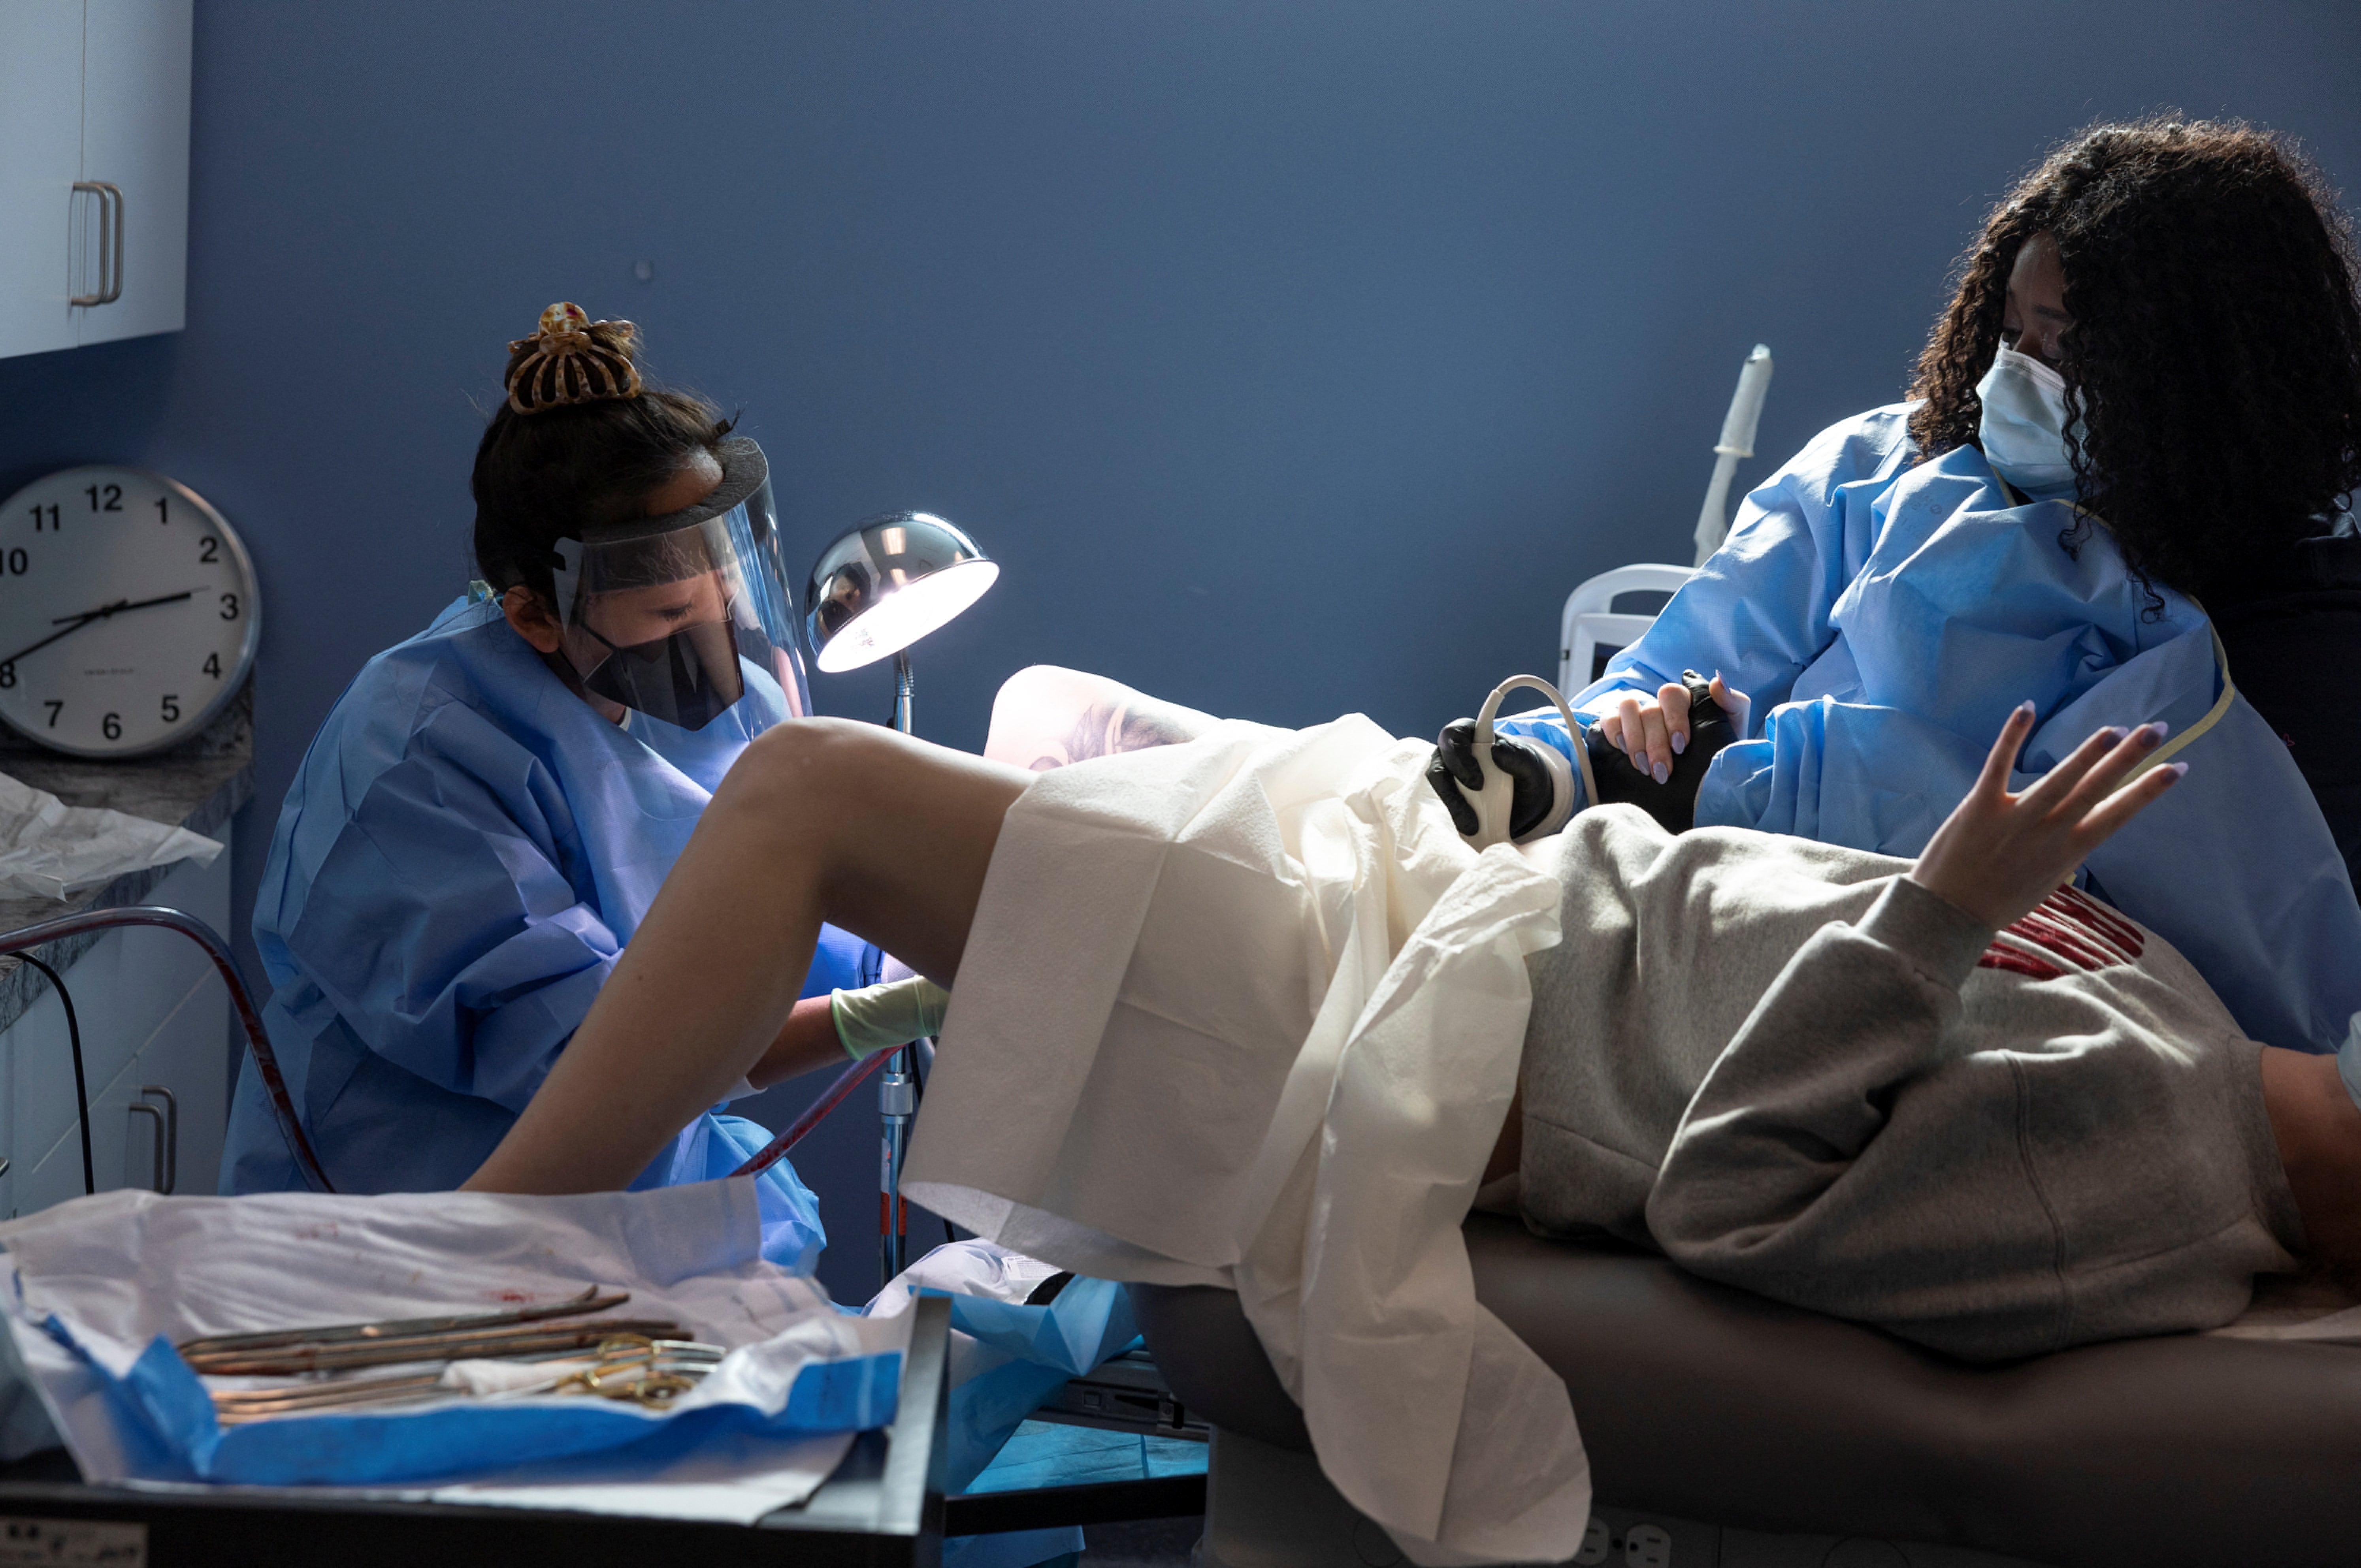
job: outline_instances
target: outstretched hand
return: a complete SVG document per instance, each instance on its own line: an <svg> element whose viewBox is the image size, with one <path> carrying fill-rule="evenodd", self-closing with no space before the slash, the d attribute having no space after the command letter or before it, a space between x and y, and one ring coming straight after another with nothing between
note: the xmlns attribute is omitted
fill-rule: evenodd
<svg viewBox="0 0 2361 1568"><path fill-rule="evenodd" d="M1993 928L2004 927L2028 913L2071 875L2091 852L2185 774L2185 762L2157 766L2125 786L2122 782L2164 740L2167 727L2158 722L2131 730L2101 729L2026 792L2012 795L2006 787L2014 762L2034 725L2034 705L2027 703L2010 714L1974 785L1940 827L1908 873L1912 879Z"/></svg>

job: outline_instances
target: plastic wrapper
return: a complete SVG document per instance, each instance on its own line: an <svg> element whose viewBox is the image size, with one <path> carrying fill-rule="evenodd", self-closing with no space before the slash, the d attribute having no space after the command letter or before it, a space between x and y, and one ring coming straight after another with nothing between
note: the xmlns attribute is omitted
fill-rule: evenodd
<svg viewBox="0 0 2361 1568"><path fill-rule="evenodd" d="M1138 1337L1128 1297L1120 1285L1106 1279L1074 1277L1046 1305L1027 1305L1027 1299L1060 1268L983 1240L970 1240L939 1246L913 1264L881 1291L867 1309L872 1316L899 1313L922 1290L946 1294L951 1302L950 1391L946 1491L958 1494L982 1472L1022 1421L1060 1386L1127 1349Z"/></svg>
<svg viewBox="0 0 2361 1568"><path fill-rule="evenodd" d="M854 1431L886 1424L894 1414L909 1320L845 1315L814 1284L763 1259L760 1212L752 1181L733 1180L637 1192L539 1197L452 1193L354 1196L285 1193L223 1199L117 1192L71 1201L0 1228L8 1277L0 1282L0 1311L23 1376L88 1480L360 1486L491 1478L528 1465L542 1484L564 1480L570 1464L604 1481L628 1480L634 1459L652 1475L699 1451ZM476 1311L570 1299L591 1284L630 1291L625 1316L668 1319L730 1353L691 1390L663 1409L575 1394L324 1409L223 1427L205 1386L172 1347L192 1337Z"/></svg>
<svg viewBox="0 0 2361 1568"><path fill-rule="evenodd" d="M109 809L69 806L52 795L0 773L0 888L61 901L128 872L189 860L208 866L224 848L218 841L187 830Z"/></svg>

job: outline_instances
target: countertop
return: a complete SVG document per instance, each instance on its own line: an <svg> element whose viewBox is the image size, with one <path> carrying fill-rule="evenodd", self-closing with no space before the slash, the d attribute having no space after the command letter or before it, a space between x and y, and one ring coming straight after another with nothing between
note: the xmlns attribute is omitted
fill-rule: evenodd
<svg viewBox="0 0 2361 1568"><path fill-rule="evenodd" d="M76 806L110 808L218 838L234 815L254 794L252 689L250 683L203 733L171 749L142 757L117 761L77 759L47 751L10 731L0 729L0 771ZM179 863L125 874L98 889L61 901L33 896L0 895L0 933L89 909L143 904ZM0 1030L13 1025L49 987L45 977L13 956L0 957ZM61 971L83 955L104 933L93 933L54 943L39 956Z"/></svg>

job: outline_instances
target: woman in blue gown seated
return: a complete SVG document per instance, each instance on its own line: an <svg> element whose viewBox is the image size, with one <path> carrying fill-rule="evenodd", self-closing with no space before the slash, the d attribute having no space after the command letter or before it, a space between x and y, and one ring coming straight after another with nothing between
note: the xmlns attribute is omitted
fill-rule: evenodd
<svg viewBox="0 0 2361 1568"><path fill-rule="evenodd" d="M2015 704L2033 699L2040 721L2020 765L2039 774L2098 727L2168 722L2189 780L2091 857L2086 886L2162 934L2191 959L2252 1037L2295 1049L2334 1049L2361 1009L2361 915L2345 863L2282 733L2241 696L2206 610L2272 587L2304 542L2353 532L2345 497L2361 481L2361 324L2349 228L2318 174L2277 137L2239 125L2155 121L2094 128L2048 156L1991 214L1920 362L1909 400L1831 426L1745 499L1725 544L1574 705L1579 719L1662 782L1689 738L1684 670L1720 674L1740 739L1713 756L1694 797L1697 825L1752 827L1903 856L1916 854L1972 783L1988 738ZM2260 706L2345 704L2350 666L2317 670L2308 689L2269 692ZM1555 716L1504 727L1573 751Z"/></svg>
<svg viewBox="0 0 2361 1568"><path fill-rule="evenodd" d="M273 988L264 1019L304 1128L334 1185L357 1192L456 1189L500 1142L563 1050L642 919L723 774L754 736L808 707L784 591L763 456L696 397L642 386L630 323L592 323L575 306L544 312L541 331L511 345L508 399L483 434L473 474L479 585L417 635L371 659L330 712L284 800L257 902L253 930ZM303 1187L249 1062L234 1098L224 1190L247 1192ZM764 1128L713 1110L692 1120L632 1184L660 1186L724 1176L769 1140ZM768 1255L807 1268L824 1241L813 1196L782 1161L759 1181ZM876 950L829 928L802 990L807 998L875 979ZM741 1092L838 1056L823 1002L796 1012L806 1050L786 1037Z"/></svg>

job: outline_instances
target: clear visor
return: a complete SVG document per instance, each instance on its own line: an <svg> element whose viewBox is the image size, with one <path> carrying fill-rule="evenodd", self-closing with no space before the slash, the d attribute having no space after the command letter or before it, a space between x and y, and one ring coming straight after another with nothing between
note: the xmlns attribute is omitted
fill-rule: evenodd
<svg viewBox="0 0 2361 1568"><path fill-rule="evenodd" d="M752 494L719 516L694 516L667 531L632 523L629 538L558 542L554 580L563 652L587 690L681 729L699 730L723 712L743 703L749 734L810 711L807 685L787 605L766 480Z"/></svg>

